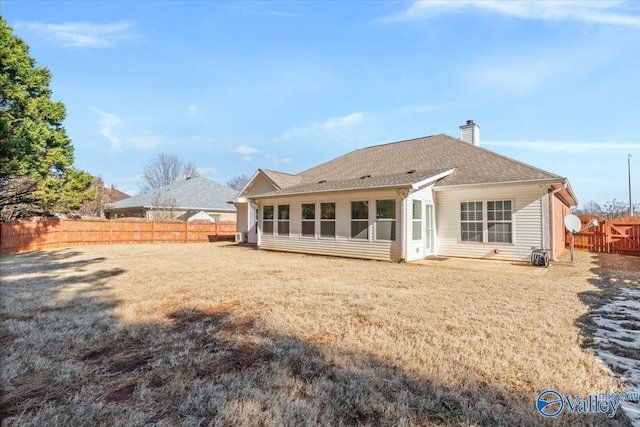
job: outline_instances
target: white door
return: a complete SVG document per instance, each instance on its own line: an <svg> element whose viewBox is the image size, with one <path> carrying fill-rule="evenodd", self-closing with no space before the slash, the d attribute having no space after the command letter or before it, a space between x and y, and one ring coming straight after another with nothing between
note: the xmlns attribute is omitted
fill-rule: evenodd
<svg viewBox="0 0 640 427"><path fill-rule="evenodd" d="M434 255L434 224L433 205L425 203L425 220L424 224L425 224L424 248L425 256Z"/></svg>
<svg viewBox="0 0 640 427"><path fill-rule="evenodd" d="M249 216L247 241L250 243L257 243L257 229L258 209L258 205L250 202L248 208L249 212Z"/></svg>

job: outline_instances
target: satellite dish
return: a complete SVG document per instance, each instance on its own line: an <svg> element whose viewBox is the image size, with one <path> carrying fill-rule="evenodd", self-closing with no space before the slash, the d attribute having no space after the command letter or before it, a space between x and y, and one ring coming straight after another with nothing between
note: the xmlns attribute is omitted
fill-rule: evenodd
<svg viewBox="0 0 640 427"><path fill-rule="evenodd" d="M567 229L573 234L580 232L582 225L580 218L574 215L571 214L564 217L564 224Z"/></svg>

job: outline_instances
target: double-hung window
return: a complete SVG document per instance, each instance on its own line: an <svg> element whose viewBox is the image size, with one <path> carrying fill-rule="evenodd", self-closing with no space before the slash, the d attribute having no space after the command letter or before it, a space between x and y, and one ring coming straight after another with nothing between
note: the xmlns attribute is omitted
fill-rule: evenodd
<svg viewBox="0 0 640 427"><path fill-rule="evenodd" d="M461 213L461 241L483 242L483 202L462 202L460 211Z"/></svg>
<svg viewBox="0 0 640 427"><path fill-rule="evenodd" d="M368 221L369 209L367 201L351 201L351 238L368 240Z"/></svg>
<svg viewBox="0 0 640 427"><path fill-rule="evenodd" d="M326 237L335 238L336 223L336 206L335 202L329 202L327 203L321 203L320 206L321 211L320 222L320 233L321 237Z"/></svg>
<svg viewBox="0 0 640 427"><path fill-rule="evenodd" d="M268 234L273 234L274 228L274 205L263 206L263 233Z"/></svg>
<svg viewBox="0 0 640 427"><path fill-rule="evenodd" d="M512 201L508 200L502 201L470 202L460 202L461 240L468 242L509 243L513 243L513 224Z"/></svg>
<svg viewBox="0 0 640 427"><path fill-rule="evenodd" d="M278 235L289 235L289 205L278 205Z"/></svg>
<svg viewBox="0 0 640 427"><path fill-rule="evenodd" d="M387 200L376 200L376 240L388 240L395 241L396 237L396 201L392 198Z"/></svg>
<svg viewBox="0 0 640 427"><path fill-rule="evenodd" d="M488 242L495 242L512 243L512 205L511 201L487 201L487 216Z"/></svg>
<svg viewBox="0 0 640 427"><path fill-rule="evenodd" d="M422 200L413 200L413 207L412 236L412 240L422 240Z"/></svg>
<svg viewBox="0 0 640 427"><path fill-rule="evenodd" d="M302 204L301 221L301 232L302 236L315 237L315 203L310 203L308 204Z"/></svg>

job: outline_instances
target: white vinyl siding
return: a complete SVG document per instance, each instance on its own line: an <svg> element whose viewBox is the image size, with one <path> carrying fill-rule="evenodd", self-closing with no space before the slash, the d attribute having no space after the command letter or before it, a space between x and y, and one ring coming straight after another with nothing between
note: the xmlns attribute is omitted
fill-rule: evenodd
<svg viewBox="0 0 640 427"><path fill-rule="evenodd" d="M436 208L436 227L438 234L438 255L451 256L521 260L529 259L532 248L541 246L542 239L541 200L541 188L536 185L513 185L509 186L492 186L457 189L448 189L435 192ZM461 230L460 211L462 202L479 201L511 201L512 219L512 242L465 242L461 240Z"/></svg>
<svg viewBox="0 0 640 427"><path fill-rule="evenodd" d="M278 236L266 234L260 236L260 248L264 249L336 256L384 260L398 260L402 259L400 237L393 241L374 241L375 205L375 200L394 199L396 206L396 218L400 218L400 208L402 204L402 200L394 190L371 190L367 191L354 191L335 193L323 193L271 198L260 201L260 205L290 205L290 236ZM335 203L334 238L319 236L315 238L301 236L301 211L303 203L316 203L316 208L322 203ZM351 239L351 201L367 201L369 206L367 224L368 239ZM401 236L402 221L396 220L396 236ZM319 218L317 210L315 218Z"/></svg>

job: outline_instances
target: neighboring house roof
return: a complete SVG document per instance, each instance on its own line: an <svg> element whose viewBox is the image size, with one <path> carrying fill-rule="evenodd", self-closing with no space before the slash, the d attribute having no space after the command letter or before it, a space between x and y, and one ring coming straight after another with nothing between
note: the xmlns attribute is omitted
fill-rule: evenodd
<svg viewBox="0 0 640 427"><path fill-rule="evenodd" d="M129 195L119 190L112 186L107 190L109 197L109 199L111 203L117 202L128 198L130 197Z"/></svg>
<svg viewBox="0 0 640 427"><path fill-rule="evenodd" d="M174 182L166 186L110 204L107 210L129 209L136 208L169 207L179 209L217 210L234 211L236 209L225 202L235 195L235 191L228 187L203 177L194 177Z"/></svg>
<svg viewBox="0 0 640 427"><path fill-rule="evenodd" d="M359 149L294 175L262 170L280 189L257 196L271 196L321 191L333 191L391 186L409 185L453 169L452 173L447 174L436 183L435 187L442 186L542 181L563 183L565 178L444 134L436 135ZM575 202L575 197L569 188L569 195Z"/></svg>

